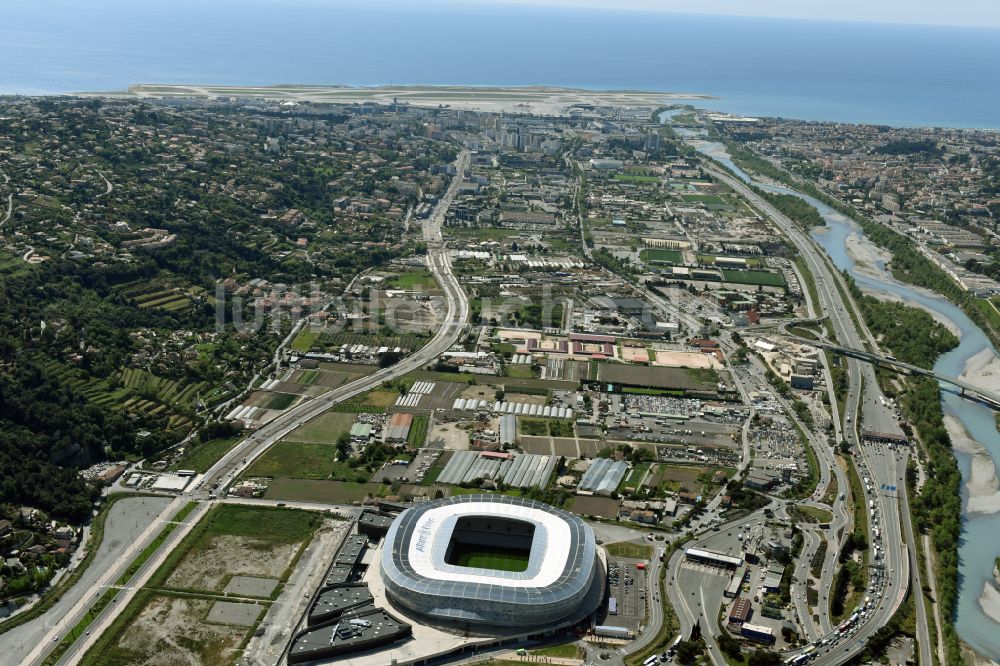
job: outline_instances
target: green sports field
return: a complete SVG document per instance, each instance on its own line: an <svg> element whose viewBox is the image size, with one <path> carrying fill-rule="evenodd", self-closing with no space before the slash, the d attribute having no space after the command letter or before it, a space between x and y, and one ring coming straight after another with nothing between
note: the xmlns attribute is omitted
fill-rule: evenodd
<svg viewBox="0 0 1000 666"><path fill-rule="evenodd" d="M676 264L684 264L684 259L682 251L667 249L659 249L651 248L649 249L643 249L640 253L640 259L647 262L666 262Z"/></svg>
<svg viewBox="0 0 1000 666"><path fill-rule="evenodd" d="M448 562L458 566L489 569L493 570L513 572L523 572L528 568L529 553L523 550L505 549L499 548L487 550L480 546L455 544Z"/></svg>
<svg viewBox="0 0 1000 666"><path fill-rule="evenodd" d="M778 272L765 271L759 270L741 270L721 269L724 281L734 283L769 286L780 287L785 286L786 282L782 274Z"/></svg>

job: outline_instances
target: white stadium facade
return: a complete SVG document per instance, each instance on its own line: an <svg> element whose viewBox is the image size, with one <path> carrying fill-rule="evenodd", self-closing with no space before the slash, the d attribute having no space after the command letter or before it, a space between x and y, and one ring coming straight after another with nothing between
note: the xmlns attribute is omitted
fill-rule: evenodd
<svg viewBox="0 0 1000 666"><path fill-rule="evenodd" d="M380 568L387 596L396 605L436 623L512 628L548 625L591 613L601 597L604 575L593 532L578 516L530 499L500 495L462 495L428 502L406 510L391 524L382 549ZM500 559L508 564L488 567ZM471 551L477 559L467 558ZM490 558L496 552L498 560Z"/></svg>

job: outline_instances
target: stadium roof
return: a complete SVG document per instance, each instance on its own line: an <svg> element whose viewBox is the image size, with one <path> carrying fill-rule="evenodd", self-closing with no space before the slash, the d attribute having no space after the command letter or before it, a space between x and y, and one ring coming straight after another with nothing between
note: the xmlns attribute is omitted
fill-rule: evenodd
<svg viewBox="0 0 1000 666"><path fill-rule="evenodd" d="M591 528L575 515L526 498L497 495L461 495L425 503L404 511L390 529L383 548L381 568L386 588L397 602L413 610L444 619L515 625L545 623L577 608L593 584L597 562L596 544ZM534 526L527 566L524 571L505 571L448 564L445 560L458 520L464 517L499 518L530 523Z"/></svg>

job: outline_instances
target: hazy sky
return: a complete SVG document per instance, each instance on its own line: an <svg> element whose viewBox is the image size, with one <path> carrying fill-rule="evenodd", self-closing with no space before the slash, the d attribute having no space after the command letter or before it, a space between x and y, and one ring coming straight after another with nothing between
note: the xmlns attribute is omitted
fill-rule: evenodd
<svg viewBox="0 0 1000 666"><path fill-rule="evenodd" d="M467 0L470 2L584 7L712 14L889 23L910 23L938 25L959 25L981 27L1000 27L1000 3L996 0L948 0L944 2L929 0L648 0Z"/></svg>

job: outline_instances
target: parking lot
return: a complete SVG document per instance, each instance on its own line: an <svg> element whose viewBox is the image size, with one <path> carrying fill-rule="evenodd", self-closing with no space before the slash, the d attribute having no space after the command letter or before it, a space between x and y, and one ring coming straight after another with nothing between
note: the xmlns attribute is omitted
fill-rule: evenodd
<svg viewBox="0 0 1000 666"><path fill-rule="evenodd" d="M422 449L407 466L388 463L375 474L373 481L379 484L384 479L418 484L422 481L427 472L436 462L442 451L435 449Z"/></svg>
<svg viewBox="0 0 1000 666"><path fill-rule="evenodd" d="M608 563L609 570L608 574L609 598L614 597L617 601L617 615L608 615L605 623L629 628L637 631L645 618L646 588L646 576L645 571L636 568L637 560L626 558L611 558Z"/></svg>

